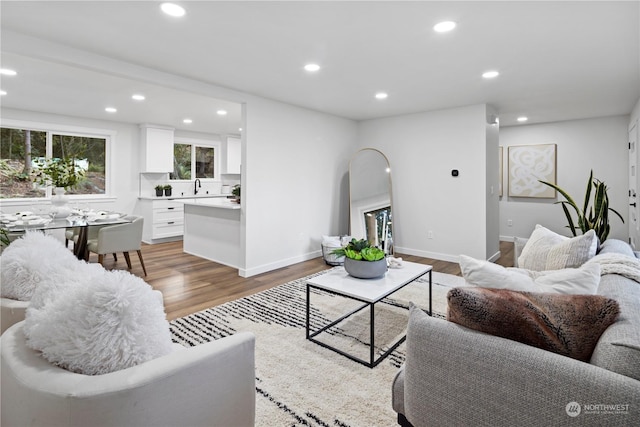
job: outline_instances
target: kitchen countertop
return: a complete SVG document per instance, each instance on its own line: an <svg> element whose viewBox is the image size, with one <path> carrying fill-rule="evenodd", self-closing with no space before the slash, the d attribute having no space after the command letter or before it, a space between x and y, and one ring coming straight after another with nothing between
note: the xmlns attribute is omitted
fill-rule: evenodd
<svg viewBox="0 0 640 427"><path fill-rule="evenodd" d="M225 194L216 194L210 193L212 194L194 195L177 195L157 197L158 196L139 196L138 199L145 200L169 200L192 199L218 198L231 196L231 193Z"/></svg>
<svg viewBox="0 0 640 427"><path fill-rule="evenodd" d="M232 201L226 198L222 199L218 198L213 198L209 200L200 200L196 202L184 202L185 205L188 205L202 207L212 207L224 209L230 209L234 210L241 209L241 205Z"/></svg>

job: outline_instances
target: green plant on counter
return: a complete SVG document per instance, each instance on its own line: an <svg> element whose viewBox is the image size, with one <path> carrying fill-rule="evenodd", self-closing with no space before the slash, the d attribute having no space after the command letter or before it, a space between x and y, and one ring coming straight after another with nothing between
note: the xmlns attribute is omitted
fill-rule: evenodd
<svg viewBox="0 0 640 427"><path fill-rule="evenodd" d="M162 185L156 185L155 188L156 191L162 191L164 188L164 186Z"/></svg>
<svg viewBox="0 0 640 427"><path fill-rule="evenodd" d="M239 183L232 188L231 194L238 198L240 198L241 194L241 187Z"/></svg>
<svg viewBox="0 0 640 427"><path fill-rule="evenodd" d="M567 219L568 223L567 227L571 230L575 237L578 228L584 233L592 229L594 230L601 243L605 241L610 231L609 216L609 211L615 213L624 224L624 218L615 210L609 207L609 200L607 192L607 186L601 181L593 177L593 169L591 171L587 185L582 211L568 193L556 185L545 181L538 181L558 191L566 200L555 202L561 204ZM574 209L577 215L577 224L576 226L568 206ZM593 205L590 206L592 192L593 190Z"/></svg>
<svg viewBox="0 0 640 427"><path fill-rule="evenodd" d="M160 187L165 190L172 190L172 186L170 185L166 185L162 186L157 186ZM156 188L157 190L157 187Z"/></svg>
<svg viewBox="0 0 640 427"><path fill-rule="evenodd" d="M358 240L354 238L344 248L340 248L332 251L332 254L339 256L346 256L346 257L354 260L371 261L377 261L383 259L385 255L384 251L374 246L370 245L369 241L362 239Z"/></svg>

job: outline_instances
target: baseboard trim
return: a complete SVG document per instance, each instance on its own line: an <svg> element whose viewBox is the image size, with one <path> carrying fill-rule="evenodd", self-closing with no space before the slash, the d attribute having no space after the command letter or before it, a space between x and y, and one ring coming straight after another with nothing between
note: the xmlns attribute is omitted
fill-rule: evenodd
<svg viewBox="0 0 640 427"><path fill-rule="evenodd" d="M455 263L459 263L459 256L450 255L450 254L441 253L419 250L405 247L395 246L395 252L403 254L418 256L422 257L451 262Z"/></svg>
<svg viewBox="0 0 640 427"><path fill-rule="evenodd" d="M488 261L492 262L496 262L499 259L501 255L501 251L497 251L494 255L488 258Z"/></svg>
<svg viewBox="0 0 640 427"><path fill-rule="evenodd" d="M395 246L395 251L402 254L412 255L417 256L455 263L459 263L459 256L441 253L425 251L408 248L403 247ZM488 258L488 261L493 262L497 261L501 257L501 253L502 252L498 251L494 254Z"/></svg>
<svg viewBox="0 0 640 427"><path fill-rule="evenodd" d="M274 270L305 261L316 258L323 255L322 254L321 250L317 250L308 253L274 262L250 268L239 268L239 275L242 277L249 277Z"/></svg>

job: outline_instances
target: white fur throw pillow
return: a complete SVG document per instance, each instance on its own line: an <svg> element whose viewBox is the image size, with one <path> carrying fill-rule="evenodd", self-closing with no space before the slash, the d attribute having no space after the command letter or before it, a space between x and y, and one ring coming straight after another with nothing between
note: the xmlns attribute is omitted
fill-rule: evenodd
<svg viewBox="0 0 640 427"><path fill-rule="evenodd" d="M73 270L80 261L59 241L53 237L37 231L29 231L22 237L14 241L4 250L0 259L1 266L0 277L1 286L0 295L5 298L23 301L29 301L40 282L44 280L62 280L70 274L68 270Z"/></svg>
<svg viewBox="0 0 640 427"><path fill-rule="evenodd" d="M170 353L172 349L169 327L161 299L155 291L141 279L125 271L107 271L92 277L91 281L82 286L67 287L60 292L58 297L37 309L31 307L27 310L24 327L27 344L30 348L42 352L42 356L50 362L73 372L89 375L99 375L127 368Z"/></svg>
<svg viewBox="0 0 640 427"><path fill-rule="evenodd" d="M540 225L536 225L536 227L522 250L517 262L518 267L536 271L551 270L556 270L566 268L577 268L593 257L596 253L598 241L594 231L590 230L583 235L570 238L558 234Z"/></svg>
<svg viewBox="0 0 640 427"><path fill-rule="evenodd" d="M460 259L460 267L464 278L469 283L480 287L506 289L529 292L540 292L570 294L595 294L599 285L601 269L594 263L590 263L578 268L570 268L557 270L539 271L532 271L520 268L507 268L491 262L472 258L461 254Z"/></svg>
<svg viewBox="0 0 640 427"><path fill-rule="evenodd" d="M93 278L103 274L105 270L99 263L88 263L84 261L76 260L76 262L68 266L68 268L53 268L49 275L41 278L32 295L29 306L35 309L39 309L59 296L66 288L76 286L87 286L93 282Z"/></svg>

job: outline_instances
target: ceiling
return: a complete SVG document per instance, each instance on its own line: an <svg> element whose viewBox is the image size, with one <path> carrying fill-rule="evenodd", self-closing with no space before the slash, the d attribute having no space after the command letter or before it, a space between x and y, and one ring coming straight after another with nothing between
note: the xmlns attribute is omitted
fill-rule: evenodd
<svg viewBox="0 0 640 427"><path fill-rule="evenodd" d="M2 67L18 70L17 77L1 76L0 85L8 94L0 99L6 107L128 122L151 122L213 133L237 133L241 122L240 105L70 65L64 58L51 62L22 53L12 45L12 34L27 35L200 82L228 88L351 119L362 120L483 103L496 107L502 126L514 125L518 116L527 116L532 123L628 114L640 96L640 1L495 2L417 1L339 1L259 2L175 1L186 9L186 15L177 19L162 14L156 1L78 1L66 2L4 1L0 2L2 41ZM445 34L434 33L432 26L445 19L457 22L457 29ZM143 92L148 99L138 104L129 99L132 92ZM482 72L497 69L501 74L493 80L482 79ZM322 66L315 74L304 71L303 65L312 62ZM119 111L110 117L103 108L113 103ZM380 90L388 93L388 99L376 100L373 95ZM185 126L181 119L192 115L193 125ZM216 115L218 108L229 111L226 117Z"/></svg>

